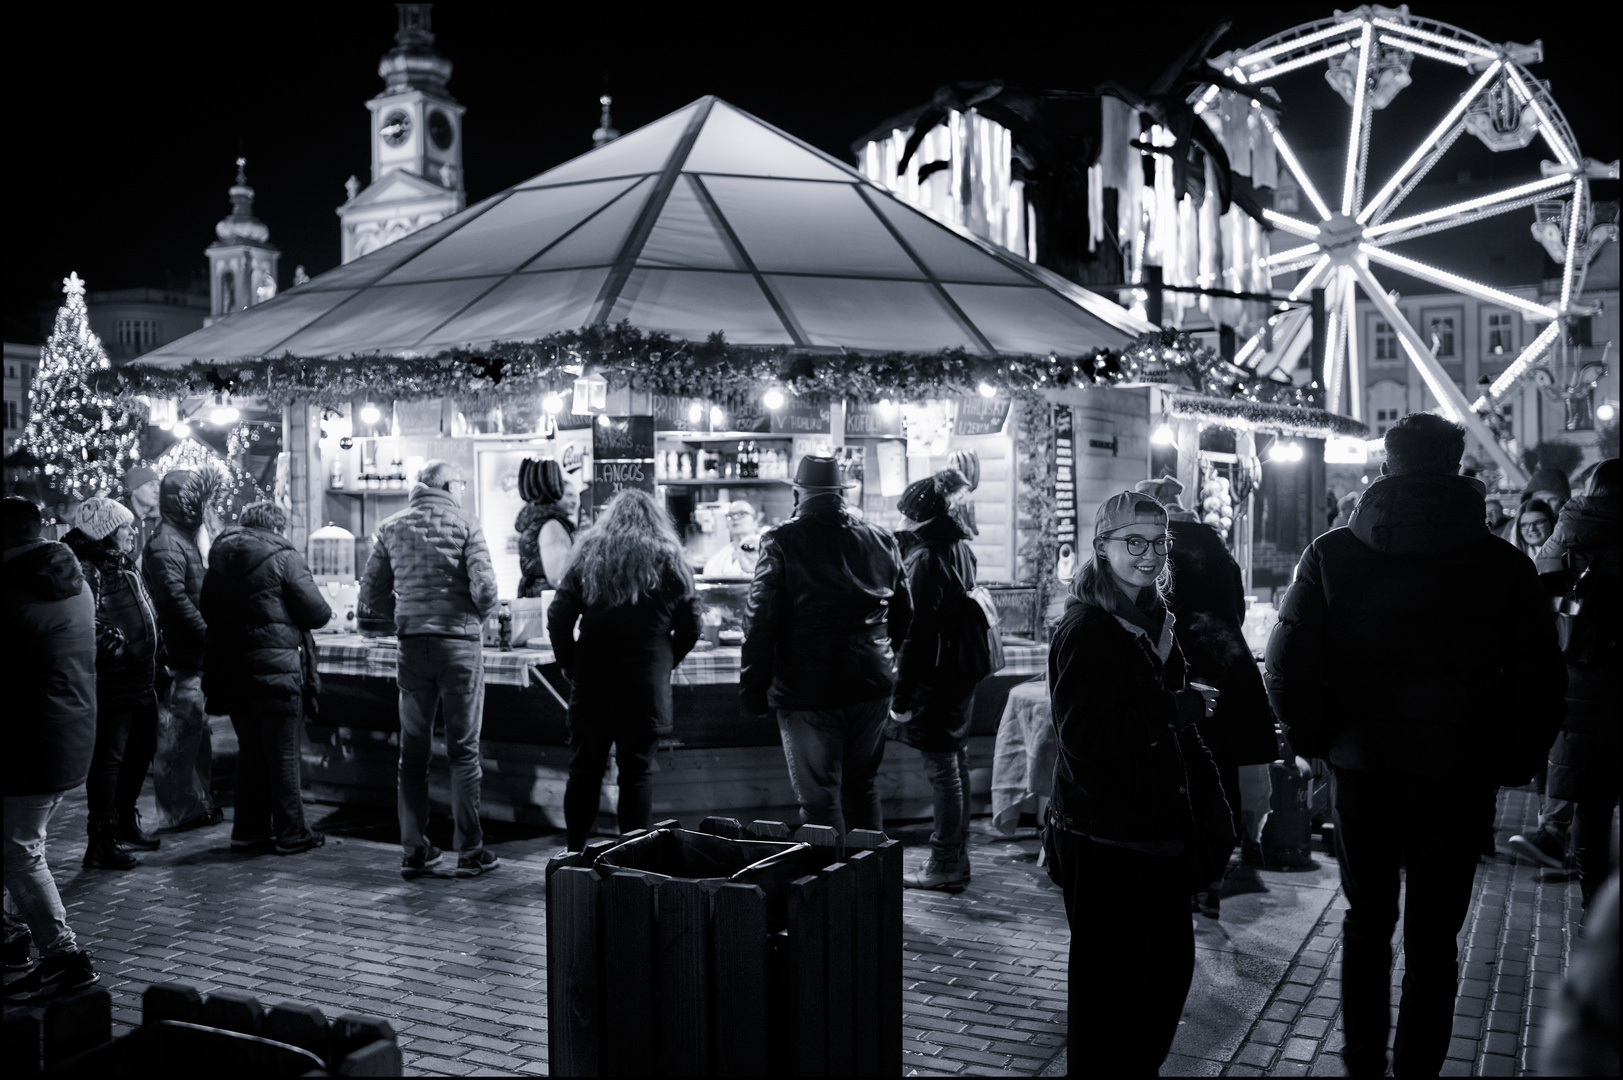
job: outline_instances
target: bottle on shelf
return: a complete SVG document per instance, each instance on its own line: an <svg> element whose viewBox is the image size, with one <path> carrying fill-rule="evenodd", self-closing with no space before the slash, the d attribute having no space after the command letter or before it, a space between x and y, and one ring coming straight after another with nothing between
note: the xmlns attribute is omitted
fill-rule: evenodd
<svg viewBox="0 0 1623 1080"><path fill-rule="evenodd" d="M342 490L345 486L345 480L343 466L343 457L338 454L334 454L330 484L331 488L335 490Z"/></svg>

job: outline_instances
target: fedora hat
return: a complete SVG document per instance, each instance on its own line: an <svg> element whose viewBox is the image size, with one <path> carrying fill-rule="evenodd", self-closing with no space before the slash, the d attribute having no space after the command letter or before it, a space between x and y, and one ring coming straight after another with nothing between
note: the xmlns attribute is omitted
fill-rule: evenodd
<svg viewBox="0 0 1623 1080"><path fill-rule="evenodd" d="M792 482L795 488L810 492L842 492L857 485L844 481L838 460L830 455L806 455L799 462Z"/></svg>

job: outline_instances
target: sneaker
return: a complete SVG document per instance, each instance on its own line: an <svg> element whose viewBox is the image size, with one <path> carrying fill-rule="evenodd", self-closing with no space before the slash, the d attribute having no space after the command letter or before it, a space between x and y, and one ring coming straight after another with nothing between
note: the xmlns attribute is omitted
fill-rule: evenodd
<svg viewBox="0 0 1623 1080"><path fill-rule="evenodd" d="M1566 838L1553 830L1540 829L1532 833L1513 835L1507 842L1509 847L1518 854L1552 869L1566 869L1569 865L1566 849Z"/></svg>
<svg viewBox="0 0 1623 1080"><path fill-rule="evenodd" d="M32 971L4 987L4 997L7 1002L28 1002L71 993L98 983L100 976L93 968L88 952L80 951L72 954L44 957Z"/></svg>
<svg viewBox="0 0 1623 1080"><path fill-rule="evenodd" d="M403 878L411 879L430 874L443 862L444 852L432 845L427 845L424 849L404 857L401 864L401 874Z"/></svg>
<svg viewBox="0 0 1623 1080"><path fill-rule="evenodd" d="M32 964L31 953L31 936L24 931L5 940L4 945L5 969L9 971L27 970Z"/></svg>
<svg viewBox="0 0 1623 1080"><path fill-rule="evenodd" d="M325 842L325 835L319 832L311 831L303 838L291 842L275 841L273 847L274 852L278 855L286 856L303 853L323 846Z"/></svg>
<svg viewBox="0 0 1623 1080"><path fill-rule="evenodd" d="M932 863L928 863L922 870L902 875L902 883L905 888L952 892L960 892L970 884L971 878L969 872L947 871Z"/></svg>
<svg viewBox="0 0 1623 1080"><path fill-rule="evenodd" d="M126 814L119 814L114 837L123 846L148 851L158 851L162 843L157 837L141 828L139 810L133 810Z"/></svg>
<svg viewBox="0 0 1623 1080"><path fill-rule="evenodd" d="M500 865L500 860L495 854L487 849L482 848L477 852L459 857L455 871L455 875L460 878L473 877L494 869Z"/></svg>

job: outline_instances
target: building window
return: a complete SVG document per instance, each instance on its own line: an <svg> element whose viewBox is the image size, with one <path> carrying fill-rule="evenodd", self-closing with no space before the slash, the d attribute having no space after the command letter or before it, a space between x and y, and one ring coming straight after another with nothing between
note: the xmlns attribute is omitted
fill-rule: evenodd
<svg viewBox="0 0 1623 1080"><path fill-rule="evenodd" d="M1514 326L1514 315L1509 312L1489 312L1487 316L1485 342L1487 355L1504 355L1515 351Z"/></svg>
<svg viewBox="0 0 1623 1080"><path fill-rule="evenodd" d="M1407 389L1405 385L1391 380L1383 380L1372 385L1368 392L1368 415L1372 417L1376 437L1384 437L1388 429L1407 412Z"/></svg>
<svg viewBox="0 0 1623 1080"><path fill-rule="evenodd" d="M158 343L158 326L156 320L146 319L119 319L115 325L118 345L148 349L155 347Z"/></svg>
<svg viewBox="0 0 1623 1080"><path fill-rule="evenodd" d="M1392 327L1383 320L1375 320L1373 324L1374 357L1375 361L1396 361L1402 358L1399 349L1398 335Z"/></svg>
<svg viewBox="0 0 1623 1080"><path fill-rule="evenodd" d="M13 379L17 378L17 369L16 365L7 365L6 370L6 378Z"/></svg>
<svg viewBox="0 0 1623 1080"><path fill-rule="evenodd" d="M1440 359L1456 357L1456 320L1454 316L1432 316L1428 321L1428 339L1434 356Z"/></svg>
<svg viewBox="0 0 1623 1080"><path fill-rule="evenodd" d="M17 402L9 400L5 402L5 427L8 429L14 429L21 426L18 421L19 413L17 406Z"/></svg>

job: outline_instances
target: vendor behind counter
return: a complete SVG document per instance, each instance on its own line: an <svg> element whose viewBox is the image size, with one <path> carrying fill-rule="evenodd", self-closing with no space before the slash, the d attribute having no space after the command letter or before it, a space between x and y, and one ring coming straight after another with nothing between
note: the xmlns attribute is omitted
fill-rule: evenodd
<svg viewBox="0 0 1623 1080"><path fill-rule="evenodd" d="M746 500L738 499L728 504L724 512L724 516L728 533L728 543L709 557L703 567L703 575L710 579L752 579L759 556L761 527L759 514L754 506Z"/></svg>

